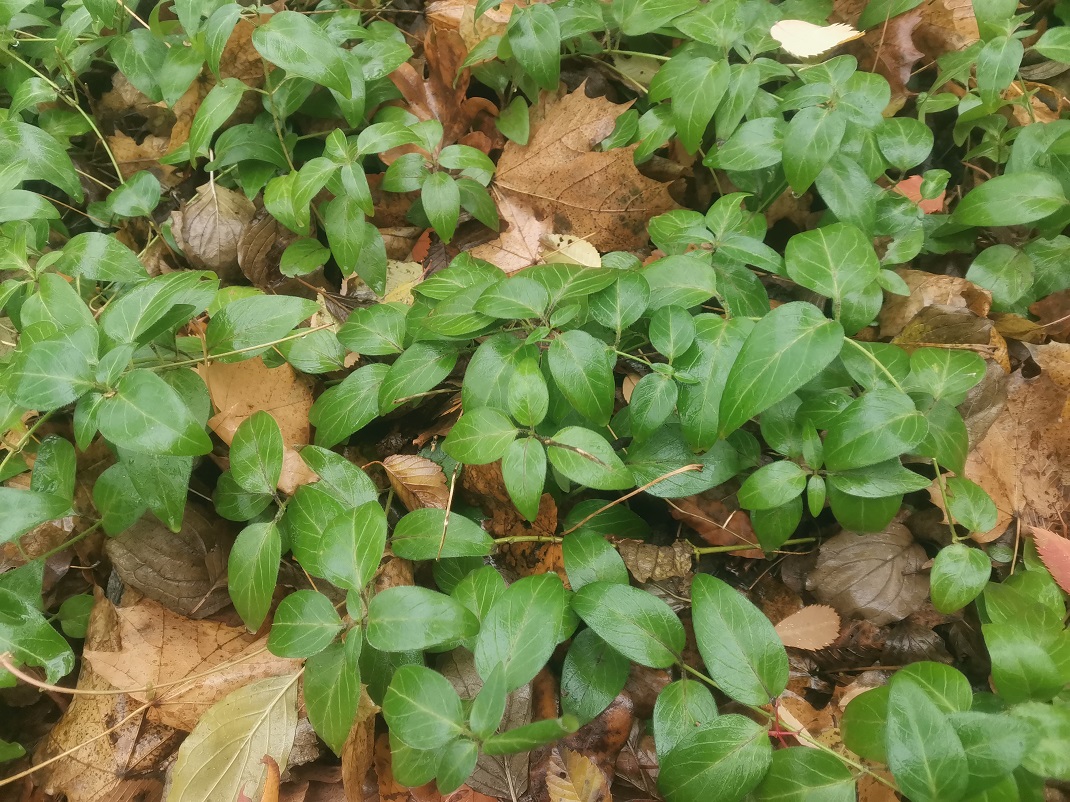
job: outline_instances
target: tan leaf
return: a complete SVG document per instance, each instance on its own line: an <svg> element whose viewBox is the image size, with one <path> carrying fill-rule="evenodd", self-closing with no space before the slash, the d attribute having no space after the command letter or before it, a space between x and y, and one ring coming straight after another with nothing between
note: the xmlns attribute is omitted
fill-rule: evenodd
<svg viewBox="0 0 1070 802"><path fill-rule="evenodd" d="M879 315L881 327L880 337L896 336L926 306L937 305L968 309L980 317L985 317L991 309L991 294L970 282L954 276L940 275L902 268L895 271L905 280L910 292L908 296L903 296L886 293L885 302Z"/></svg>
<svg viewBox="0 0 1070 802"><path fill-rule="evenodd" d="M447 505L448 493L445 475L440 465L426 458L413 455L402 455L398 454L384 458L383 464L392 488L407 509L412 510L427 508L445 509Z"/></svg>
<svg viewBox="0 0 1070 802"><path fill-rule="evenodd" d="M914 42L929 60L934 60L947 52L962 50L980 39L971 0L925 0L920 7L922 14L922 20L914 33Z"/></svg>
<svg viewBox="0 0 1070 802"><path fill-rule="evenodd" d="M666 185L645 177L635 168L630 147L599 153L593 150L612 131L617 117L627 108L602 98L588 98L582 87L560 98L545 92L532 112L531 134L527 146L506 143L492 186L501 217L508 227L499 239L473 249L473 256L489 260L510 273L538 261L543 236L554 233L569 234L586 239L600 252L639 249L647 244L646 224L649 218L676 207Z"/></svg>
<svg viewBox="0 0 1070 802"><path fill-rule="evenodd" d="M1060 521L1065 511L1070 467L1070 419L1065 414L1068 395L1046 372L1033 379L1026 379L1018 372L1009 377L1006 407L967 458L965 475L984 489L996 504L998 515L996 526L988 532L972 534L977 542L987 542L998 538L1016 517L1025 525L1048 528Z"/></svg>
<svg viewBox="0 0 1070 802"><path fill-rule="evenodd" d="M155 517L146 516L119 535L105 541L105 549L116 571L125 584L136 589L175 612L190 617L203 618L216 612L231 603L225 586L226 570L226 554L230 544L229 524L209 509L187 503L180 531L175 534Z"/></svg>
<svg viewBox="0 0 1070 802"><path fill-rule="evenodd" d="M785 646L809 650L817 650L827 647L838 637L840 628L840 617L833 608L823 605L808 605L776 624L775 629Z"/></svg>
<svg viewBox="0 0 1070 802"><path fill-rule="evenodd" d="M486 10L477 19L475 15L476 4L475 0L436 0L426 6L425 15L429 24L439 32L456 31L462 38L466 48L469 52L479 43L490 36L504 34L513 9L516 4L510 0L505 0L496 8Z"/></svg>
<svg viewBox="0 0 1070 802"><path fill-rule="evenodd" d="M257 411L268 411L279 425L285 446L283 467L278 484L279 490L290 495L300 486L314 481L318 478L301 459L295 447L309 443L310 429L308 414L312 404L312 392L288 364L269 369L259 356L250 360L234 363L214 362L207 366L199 365L197 369L208 388L216 414L208 422L208 426L229 446L240 423Z"/></svg>
<svg viewBox="0 0 1070 802"><path fill-rule="evenodd" d="M815 568L806 579L806 588L823 603L831 605L842 615L863 618L879 626L903 619L920 608L928 597L929 581L922 568L928 558L923 548L915 543L909 530L901 524L891 523L884 531L862 535L845 531L822 543Z"/></svg>
<svg viewBox="0 0 1070 802"><path fill-rule="evenodd" d="M352 728L343 746L341 761L342 782L347 802L364 802L364 782L373 763L375 740L374 730L376 713L380 710L367 693L367 685L362 685L357 712Z"/></svg>
<svg viewBox="0 0 1070 802"><path fill-rule="evenodd" d="M115 651L85 650L84 655L96 673L117 688L130 689L131 697L142 702L159 699L153 708L154 720L175 728L190 731L209 708L229 693L255 680L291 673L300 667L300 661L279 658L266 651L266 639L247 632L243 627L233 627L214 621L195 621L175 614L150 599L144 598L135 605L116 609L121 647Z"/></svg>
<svg viewBox="0 0 1070 802"><path fill-rule="evenodd" d="M238 244L244 229L255 213L255 205L244 195L211 182L199 187L193 200L172 213L172 231L177 243L192 265L200 269L208 269L217 272L224 281L233 282L243 277L238 265Z"/></svg>
<svg viewBox="0 0 1070 802"><path fill-rule="evenodd" d="M701 536L704 541L713 546L742 546L753 544L755 548L733 552L734 556L756 559L764 559L764 553L758 546L758 541L746 512L728 506L723 492L714 489L694 496L668 500L669 512L672 517L688 526Z"/></svg>
<svg viewBox="0 0 1070 802"><path fill-rule="evenodd" d="M975 352L1001 366L1005 372L1010 373L1010 363L1006 340L1001 335L992 321L969 310L951 306L931 305L921 309L891 341L909 351L916 348L945 346Z"/></svg>
<svg viewBox="0 0 1070 802"><path fill-rule="evenodd" d="M260 209L242 230L236 249L236 260L243 274L257 287L263 290L268 290L280 285L288 279L280 271L281 257L286 248L299 237L283 226L265 209Z"/></svg>
<svg viewBox="0 0 1070 802"><path fill-rule="evenodd" d="M677 540L670 546L658 546L638 540L624 540L619 543L617 548L628 569L638 582L661 581L671 578L688 576L692 570L693 549L687 541Z"/></svg>
<svg viewBox="0 0 1070 802"><path fill-rule="evenodd" d="M563 746L553 751L546 779L547 788L551 802L612 802L609 785L601 770L585 755Z"/></svg>
<svg viewBox="0 0 1070 802"><path fill-rule="evenodd" d="M601 267L601 258L599 252L591 243L584 239L576 236L557 234L550 234L542 237L542 262L549 264L559 263L574 264L591 267Z"/></svg>
<svg viewBox="0 0 1070 802"><path fill-rule="evenodd" d="M262 793L259 802L279 802L279 796L281 777L279 766L275 759L269 755L265 755L260 762L267 767L267 773ZM244 789L241 794L244 795Z"/></svg>

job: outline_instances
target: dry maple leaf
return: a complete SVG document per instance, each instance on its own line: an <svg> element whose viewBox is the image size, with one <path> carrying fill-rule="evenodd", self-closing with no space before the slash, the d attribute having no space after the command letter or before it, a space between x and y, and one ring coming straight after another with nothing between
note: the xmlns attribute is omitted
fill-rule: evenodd
<svg viewBox="0 0 1070 802"><path fill-rule="evenodd" d="M547 789L551 802L612 802L609 785L602 771L587 757L583 754L564 747L553 750L546 778Z"/></svg>
<svg viewBox="0 0 1070 802"><path fill-rule="evenodd" d="M988 542L999 537L1015 518L1027 526L1049 527L1059 520L1066 508L1068 471L1070 467L1070 420L1063 414L1069 395L1046 372L1033 379L1024 378L1019 371L1009 378L1006 409L994 422L981 442L976 445L967 458L965 475L984 489L995 503L998 513L996 526L991 531L974 533L972 537L979 542Z"/></svg>
<svg viewBox="0 0 1070 802"><path fill-rule="evenodd" d="M265 649L266 637L258 637L242 627L233 627L214 621L194 621L171 612L161 605L144 597L134 605L116 609L121 648L115 651L85 650L83 655L95 672L117 688L129 690L130 696L142 702L155 701L151 714L154 721L190 732L206 710L229 693L256 680L292 673L300 668L301 661L278 658Z"/></svg>
<svg viewBox="0 0 1070 802"><path fill-rule="evenodd" d="M308 413L312 405L312 391L302 382L289 364L269 369L259 356L253 359L234 363L212 363L207 366L199 365L197 369L208 388L216 414L208 422L209 427L229 445L238 426L255 412L266 411L276 420L282 433L285 446L283 466L277 488L285 493L292 494L298 486L318 480L300 457L295 447L309 443L310 429Z"/></svg>
<svg viewBox="0 0 1070 802"><path fill-rule="evenodd" d="M255 206L245 195L218 185L213 181L197 188L197 196L172 213L172 232L179 247L194 268L214 270L224 281L233 283L244 277L238 266L238 244L244 230L254 216Z"/></svg>
<svg viewBox="0 0 1070 802"><path fill-rule="evenodd" d="M441 466L426 458L413 455L392 455L385 458L382 463L392 488L407 509L412 510L427 508L446 509L449 494L445 475Z"/></svg>
<svg viewBox="0 0 1070 802"><path fill-rule="evenodd" d="M540 258L544 234L569 234L586 239L600 252L642 249L647 243L646 225L650 218L676 207L665 184L646 178L634 167L632 147L597 153L594 148L613 131L616 119L627 107L602 98L587 98L583 86L561 98L545 92L532 110L530 141L525 147L509 141L499 160L492 189L501 218L508 226L498 239L474 249L472 255L492 262L509 273L535 263Z"/></svg>
<svg viewBox="0 0 1070 802"><path fill-rule="evenodd" d="M833 608L825 605L808 605L776 624L775 629L785 646L814 651L825 648L835 641L839 634L841 621L839 616Z"/></svg>
<svg viewBox="0 0 1070 802"><path fill-rule="evenodd" d="M1049 530L1038 527L1030 527L1038 554L1047 569L1057 583L1065 592L1070 593L1070 541Z"/></svg>

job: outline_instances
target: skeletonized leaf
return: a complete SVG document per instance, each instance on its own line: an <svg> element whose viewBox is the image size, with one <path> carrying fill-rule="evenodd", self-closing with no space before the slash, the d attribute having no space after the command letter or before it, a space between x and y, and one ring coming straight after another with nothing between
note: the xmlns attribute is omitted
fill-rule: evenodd
<svg viewBox="0 0 1070 802"><path fill-rule="evenodd" d="M596 764L585 755L562 746L560 750L555 749L551 756L546 777L547 788L551 802L611 802L610 789L605 776Z"/></svg>
<svg viewBox="0 0 1070 802"><path fill-rule="evenodd" d="M1065 591L1070 593L1070 541L1048 530L1037 527L1032 527L1034 541L1039 555L1043 563L1057 583Z"/></svg>
<svg viewBox="0 0 1070 802"><path fill-rule="evenodd" d="M297 674L264 679L237 690L209 709L179 750L167 802L194 802L236 798L250 782L255 783L254 799L264 785L266 770L261 760L269 755L280 765L285 765L296 734L297 718Z"/></svg>
<svg viewBox="0 0 1070 802"><path fill-rule="evenodd" d="M774 628L785 646L809 650L818 650L830 645L838 636L840 628L840 618L833 608L825 605L808 605L779 622Z"/></svg>
<svg viewBox="0 0 1070 802"><path fill-rule="evenodd" d="M423 508L446 509L448 493L445 475L441 466L428 459L419 456L398 454L384 458L383 464L392 488L402 502L410 511Z"/></svg>
<svg viewBox="0 0 1070 802"><path fill-rule="evenodd" d="M807 58L819 55L835 47L863 36L863 33L846 24L839 23L823 26L800 20L787 19L779 21L771 27L770 34L781 46L787 52L800 58Z"/></svg>

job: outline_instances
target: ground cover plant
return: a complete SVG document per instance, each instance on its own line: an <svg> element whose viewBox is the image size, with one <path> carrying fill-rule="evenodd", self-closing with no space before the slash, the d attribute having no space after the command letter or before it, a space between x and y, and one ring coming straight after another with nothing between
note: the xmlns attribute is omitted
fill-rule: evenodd
<svg viewBox="0 0 1070 802"><path fill-rule="evenodd" d="M941 0L611 0L274 3L5 0L0 6L0 365L0 795L23 800L553 800L1061 800L1070 786L1070 639L1065 628L1070 559L1064 515L1070 471L1070 238L1069 12L1063 3Z"/></svg>

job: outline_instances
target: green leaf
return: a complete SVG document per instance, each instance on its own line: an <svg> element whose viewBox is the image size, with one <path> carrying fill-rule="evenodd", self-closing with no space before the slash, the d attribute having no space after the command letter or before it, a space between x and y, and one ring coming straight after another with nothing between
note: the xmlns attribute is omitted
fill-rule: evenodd
<svg viewBox="0 0 1070 802"><path fill-rule="evenodd" d="M460 209L460 190L455 180L447 172L431 172L422 183L421 198L424 211L434 230L444 242L448 243L452 238L457 226Z"/></svg>
<svg viewBox="0 0 1070 802"><path fill-rule="evenodd" d="M847 115L832 108L817 106L809 106L798 111L788 123L783 142L783 160L784 172L790 186L797 195L805 192L840 148L846 129ZM743 134L743 126L736 134Z"/></svg>
<svg viewBox="0 0 1070 802"><path fill-rule="evenodd" d="M530 681L547 662L559 640L560 623L565 613L566 603L564 587L556 574L550 573L521 578L508 587L490 608L479 631L474 650L475 663L480 676L487 678L499 663L503 667L507 692L511 692Z"/></svg>
<svg viewBox="0 0 1070 802"><path fill-rule="evenodd" d="M697 645L710 675L726 694L745 704L765 704L779 696L786 686L788 677L788 662L784 646L769 620L740 593L722 581L706 574L697 574L692 581L692 616Z"/></svg>
<svg viewBox="0 0 1070 802"><path fill-rule="evenodd" d="M502 458L501 467L504 483L510 498L520 513L529 521L533 521L537 518L546 478L547 457L545 447L535 437L522 437L511 442Z"/></svg>
<svg viewBox="0 0 1070 802"><path fill-rule="evenodd" d="M855 778L848 766L835 755L812 748L799 746L778 750L773 753L772 763L766 776L755 791L754 798L760 802L853 802L856 798Z"/></svg>
<svg viewBox="0 0 1070 802"><path fill-rule="evenodd" d="M281 475L283 465L284 445L281 431L274 417L261 409L241 422L234 434L230 449L230 469L236 483L249 493L273 493Z"/></svg>
<svg viewBox="0 0 1070 802"><path fill-rule="evenodd" d="M928 478L905 468L897 457L869 466L831 473L827 475L828 480L838 491L862 498L880 498L917 491L927 487L932 483Z"/></svg>
<svg viewBox="0 0 1070 802"><path fill-rule="evenodd" d="M268 647L272 654L281 657L308 657L323 651L344 627L330 600L321 593L310 590L298 590L284 598L276 610L269 634Z"/></svg>
<svg viewBox="0 0 1070 802"><path fill-rule="evenodd" d="M330 258L331 252L317 241L309 238L299 238L286 247L281 257L280 264L280 270L283 275L290 277L306 275L316 270L325 264ZM378 308L374 306L356 310L353 314Z"/></svg>
<svg viewBox="0 0 1070 802"><path fill-rule="evenodd" d="M918 661L910 664L897 672L892 678L889 684L893 687L902 682L909 681L923 690L940 711L947 714L969 710L973 702L972 690L968 680L962 673L949 666L931 661Z"/></svg>
<svg viewBox="0 0 1070 802"><path fill-rule="evenodd" d="M629 405L632 434L638 440L645 440L657 431L673 412L678 401L678 386L671 378L658 373L652 373L642 377L633 389Z"/></svg>
<svg viewBox="0 0 1070 802"><path fill-rule="evenodd" d="M79 594L67 598L60 606L57 616L64 634L70 638L82 639L86 637L89 617L95 600L91 594Z"/></svg>
<svg viewBox="0 0 1070 802"><path fill-rule="evenodd" d="M138 452L157 453L173 456L195 456L209 453L212 449L211 441L176 391L162 379L150 370L138 369L124 375L113 393L102 400L97 411L97 422L102 435L117 446Z"/></svg>
<svg viewBox="0 0 1070 802"><path fill-rule="evenodd" d="M384 554L387 534L387 522L385 513L377 500L371 500L347 510L335 518L323 532L322 561L324 578L341 588L358 592L362 591L372 579Z"/></svg>
<svg viewBox="0 0 1070 802"><path fill-rule="evenodd" d="M992 569L991 560L982 550L959 543L954 543L942 548L936 557L930 575L931 595L933 603L937 610L943 613L954 613L966 606L978 596L990 578Z"/></svg>
<svg viewBox="0 0 1070 802"><path fill-rule="evenodd" d="M949 719L964 748L969 770L969 782L967 788L967 795L983 793L1020 766L1032 736L1029 726L1005 713L990 713L971 711L952 714Z"/></svg>
<svg viewBox="0 0 1070 802"><path fill-rule="evenodd" d="M673 749L662 758L657 786L668 802L694 802L698 800L716 800L720 802L737 802L756 787L765 775L772 760L772 747L765 728L738 714L730 714L716 718L704 727L688 735Z"/></svg>
<svg viewBox="0 0 1070 802"><path fill-rule="evenodd" d="M380 385L378 397L380 415L384 415L400 406L412 397L431 390L448 376L457 362L458 354L456 348L444 343L430 342L419 342L408 348L390 367Z"/></svg>
<svg viewBox="0 0 1070 802"><path fill-rule="evenodd" d="M30 490L38 494L50 494L70 501L74 499L77 463L77 456L73 445L67 440L56 435L49 435L40 442L32 472Z"/></svg>
<svg viewBox="0 0 1070 802"><path fill-rule="evenodd" d="M190 133L187 143L190 161L209 154L212 136L232 115L249 87L236 77L227 77L213 87L201 103L197 110L190 128Z"/></svg>
<svg viewBox="0 0 1070 802"><path fill-rule="evenodd" d="M302 321L314 314L319 306L313 301L292 296L276 295L256 295L233 300L211 318L207 328L206 339L209 352L220 361L238 361L251 358L263 353L277 341L290 333Z"/></svg>
<svg viewBox="0 0 1070 802"><path fill-rule="evenodd" d="M623 584L628 584L629 578L627 567L617 551L601 534L590 530L582 529L564 538L562 554L566 572L573 590L579 590L586 585L596 582L609 582Z"/></svg>
<svg viewBox="0 0 1070 802"><path fill-rule="evenodd" d="M380 363L372 363L353 372L338 385L327 390L315 401L309 413L309 420L316 429L315 442L317 446L329 448L341 442L379 416L379 390L384 379L390 370L390 366Z"/></svg>
<svg viewBox="0 0 1070 802"><path fill-rule="evenodd" d="M982 250L976 257L967 271L966 278L992 293L993 304L996 309L1010 309L1030 290L1034 282L1034 265L1028 254L1014 247L1004 244L997 244Z"/></svg>
<svg viewBox="0 0 1070 802"><path fill-rule="evenodd" d="M366 636L369 644L382 651L391 652L432 649L450 645L476 635L480 628L479 622L473 613L449 596L418 586L397 586L383 591L374 596L369 604ZM418 748L425 748L417 744L409 743Z"/></svg>
<svg viewBox="0 0 1070 802"><path fill-rule="evenodd" d="M343 58L343 51L332 42L327 34L307 16L291 11L283 11L273 15L266 25L259 26L253 33L252 42L258 53L268 61L284 69L287 73L304 78L338 92L346 98L350 97L351 85Z"/></svg>
<svg viewBox="0 0 1070 802"><path fill-rule="evenodd" d="M615 386L607 345L581 330L569 330L559 335L551 342L547 355L550 372L562 394L579 413L596 424L605 425L612 416Z"/></svg>
<svg viewBox="0 0 1070 802"><path fill-rule="evenodd" d="M565 657L561 675L561 687L562 707L565 712L575 716L582 724L591 721L604 711L618 696L628 679L630 665L628 659L615 650L591 629L585 629L574 637Z"/></svg>
<svg viewBox="0 0 1070 802"><path fill-rule="evenodd" d="M652 668L665 668L678 661L685 642L683 626L670 607L662 600L637 588L615 582L599 581L584 586L572 598L572 607L586 624L624 656L633 661Z"/></svg>
<svg viewBox="0 0 1070 802"><path fill-rule="evenodd" d="M686 352L694 341L696 334L696 325L693 317L684 308L677 306L662 306L652 315L648 334L650 341L654 348L671 362Z"/></svg>
<svg viewBox="0 0 1070 802"><path fill-rule="evenodd" d="M306 660L303 678L303 694L310 721L317 734L337 755L341 754L357 713L361 691L359 660L362 639L359 630L351 630L344 643L332 643L326 649Z"/></svg>
<svg viewBox="0 0 1070 802"><path fill-rule="evenodd" d="M1028 724L1033 731L1030 748L1026 752L1022 762L1024 768L1040 777L1049 777L1064 781L1070 778L1070 709L1063 705L1042 704L1037 702L1027 702L1011 708L1011 715Z"/></svg>
<svg viewBox="0 0 1070 802"><path fill-rule="evenodd" d="M720 405L720 432L722 437L740 427L744 422L778 402L812 379L839 354L843 343L843 329L837 322L828 320L814 305L801 302L790 302L774 309L757 323L749 334L727 376Z"/></svg>
<svg viewBox="0 0 1070 802"><path fill-rule="evenodd" d="M495 122L497 128L506 138L520 146L527 145L530 134L530 118L528 104L521 95L516 95L501 112Z"/></svg>
<svg viewBox="0 0 1070 802"><path fill-rule="evenodd" d="M443 675L422 666L404 665L395 672L383 700L383 714L392 736L415 749L439 749L460 736L464 722L461 700L451 684Z"/></svg>
<svg viewBox="0 0 1070 802"><path fill-rule="evenodd" d="M381 303L354 310L338 332L338 339L347 349L358 354L376 356L396 354L403 352L406 327L406 316L410 307L399 302L393 303Z"/></svg>
<svg viewBox="0 0 1070 802"><path fill-rule="evenodd" d="M1031 700L1048 701L1066 685L1066 670L1051 656L1050 637L1039 636L1035 626L1023 626L1018 622L1013 623L982 624L982 633L991 658L991 669L992 681L997 691L1007 702L1016 703Z"/></svg>
<svg viewBox="0 0 1070 802"><path fill-rule="evenodd" d="M579 722L574 716L566 715L556 719L545 719L492 736L483 743L483 755L501 755L525 752L560 739L576 731L579 727Z"/></svg>
<svg viewBox="0 0 1070 802"><path fill-rule="evenodd" d="M955 222L971 226L1000 226L1023 225L1040 220L1062 209L1068 203L1060 182L1050 174L1032 171L1026 171L997 176L982 183L968 193L959 203L952 216Z"/></svg>
<svg viewBox="0 0 1070 802"><path fill-rule="evenodd" d="M631 473L613 450L609 443L597 433L581 427L567 427L557 432L547 446L548 457L551 463L560 473L579 484L596 489L605 490L626 489L635 484Z"/></svg>
<svg viewBox="0 0 1070 802"><path fill-rule="evenodd" d="M104 205L110 215L126 218L150 215L160 201L162 192L160 182L150 171L142 170L132 176L108 195Z"/></svg>
<svg viewBox="0 0 1070 802"><path fill-rule="evenodd" d="M341 455L316 446L305 446L300 451L301 458L319 477L316 488L325 492L344 504L356 507L368 502L378 500L379 490L365 472L352 462Z"/></svg>
<svg viewBox="0 0 1070 802"><path fill-rule="evenodd" d="M679 71L673 71L672 108L673 121L681 142L688 153L695 153L702 144L706 130L729 85L730 69L728 62L723 59L715 60L705 57L689 58ZM654 81L668 70L675 58L660 70Z"/></svg>
<svg viewBox="0 0 1070 802"><path fill-rule="evenodd" d="M55 186L79 203L84 198L80 180L70 157L65 149L55 138L38 127L14 120L9 120L0 124L0 163L7 165L17 165L16 174L23 180L43 180Z"/></svg>
<svg viewBox="0 0 1070 802"><path fill-rule="evenodd" d="M67 275L84 277L95 281L132 282L148 278L148 274L137 258L136 254L114 237L97 232L87 232L73 237L64 247L54 267L57 271Z"/></svg>
<svg viewBox="0 0 1070 802"><path fill-rule="evenodd" d="M689 445L697 449L710 449L718 440L719 409L726 378L753 325L749 320L738 318L728 320L712 315L701 315L696 320L696 340L675 366L698 380L693 384L682 384L679 389L677 405L683 431Z"/></svg>
<svg viewBox="0 0 1070 802"><path fill-rule="evenodd" d="M1058 26L1047 29L1033 46L1034 50L1049 59L1063 63L1070 63L1070 28L1063 26Z"/></svg>
<svg viewBox="0 0 1070 802"><path fill-rule="evenodd" d="M89 325L66 332L62 332L48 339L30 342L23 338L7 371L10 376L9 390L12 400L24 408L46 411L57 409L74 401L95 387L93 365L96 361L97 331Z"/></svg>
<svg viewBox="0 0 1070 802"><path fill-rule="evenodd" d="M506 414L489 407L482 407L466 412L459 418L442 444L443 451L449 456L462 463L476 465L487 464L501 459L517 436L517 430Z"/></svg>
<svg viewBox="0 0 1070 802"><path fill-rule="evenodd" d="M945 493L948 509L955 522L966 527L972 532L986 533L994 529L998 519L998 512L995 504L983 488L968 479L955 477L945 480Z"/></svg>
<svg viewBox="0 0 1070 802"><path fill-rule="evenodd" d="M533 78L540 88L550 91L557 89L560 74L560 49L561 37L560 24L554 10L543 4L534 4L520 9L510 19L506 34L506 40L518 65Z"/></svg>
<svg viewBox="0 0 1070 802"><path fill-rule="evenodd" d="M782 159L782 143L786 133L787 124L779 116L775 117L770 116L744 122L726 141L704 159L704 165L734 171L752 171L772 167L780 163Z"/></svg>
<svg viewBox="0 0 1070 802"><path fill-rule="evenodd" d="M536 360L527 357L516 366L509 384L508 395L508 411L522 426L535 426L544 419L548 411L549 399L547 384Z"/></svg>
<svg viewBox="0 0 1070 802"><path fill-rule="evenodd" d="M502 280L485 289L474 307L476 311L486 315L502 319L525 318L540 318L545 314L550 300L549 292L543 285L532 279L520 275Z"/></svg>
<svg viewBox="0 0 1070 802"><path fill-rule="evenodd" d="M436 789L443 795L451 794L459 789L474 771L479 757L479 747L474 741L466 739L458 739L445 746L439 753L436 769Z"/></svg>
<svg viewBox="0 0 1070 802"><path fill-rule="evenodd" d="M685 0L622 0L619 12L621 31L627 36L639 36L654 31L679 16L695 8L694 4Z"/></svg>
<svg viewBox="0 0 1070 802"><path fill-rule="evenodd" d="M74 654L64 638L53 628L39 611L35 609L30 600L22 598L11 590L0 588L0 650L10 654L17 664L43 667L47 683L54 684L74 669Z"/></svg>
<svg viewBox="0 0 1070 802"><path fill-rule="evenodd" d="M743 483L738 492L738 498L741 508L752 510L764 510L780 506L800 495L806 487L807 473L795 463L787 460L780 460L763 466L748 477Z"/></svg>
<svg viewBox="0 0 1070 802"><path fill-rule="evenodd" d="M273 594L277 583L281 553L281 536L276 525L270 522L251 524L240 532L229 555L227 571L229 592L235 608L250 632L256 632L263 623L270 609Z"/></svg>
<svg viewBox="0 0 1070 802"><path fill-rule="evenodd" d="M910 354L910 375L904 388L909 391L924 392L955 405L962 403L970 389L980 382L986 372L985 363L979 354L969 351L938 348L918 348Z"/></svg>
<svg viewBox="0 0 1070 802"><path fill-rule="evenodd" d="M717 291L716 276L708 258L691 254L680 254L667 256L652 263L643 269L641 274L646 280L649 288L648 311L655 310L668 305L675 305L688 308L707 302Z"/></svg>
<svg viewBox="0 0 1070 802"><path fill-rule="evenodd" d="M885 727L888 711L889 686L883 685L863 692L850 701L844 711L841 728L845 745L853 752L870 761L887 763L887 754L885 736Z"/></svg>
<svg viewBox="0 0 1070 802"><path fill-rule="evenodd" d="M868 466L899 456L917 445L925 436L927 429L926 418L919 413L910 397L898 390L873 390L856 399L831 422L824 444L824 455L827 469L837 471Z"/></svg>
<svg viewBox="0 0 1070 802"><path fill-rule="evenodd" d="M589 297L589 311L594 320L612 330L620 332L637 321L646 310L650 295L650 286L642 273L626 272L621 274L614 283Z"/></svg>
<svg viewBox="0 0 1070 802"><path fill-rule="evenodd" d="M876 280L880 266L869 237L852 225L837 223L828 226L794 235L788 242L785 254L785 264L789 277L803 286L836 301L840 301L852 293L859 292Z"/></svg>
<svg viewBox="0 0 1070 802"><path fill-rule="evenodd" d="M488 533L468 518L452 511L448 515L444 509L424 508L411 511L403 516L394 529L390 546L396 556L413 560L432 560L471 556L482 557L490 554L494 547L494 541Z"/></svg>
<svg viewBox="0 0 1070 802"><path fill-rule="evenodd" d="M490 736L498 729L506 709L507 696L504 667L500 664L493 669L474 699L469 717L470 727L477 738L484 739Z"/></svg>
<svg viewBox="0 0 1070 802"><path fill-rule="evenodd" d="M666 686L659 694L654 707L652 725L658 757L662 758L692 733L706 726L719 716L716 703L710 691L696 680L681 679Z"/></svg>
<svg viewBox="0 0 1070 802"><path fill-rule="evenodd" d="M960 798L965 790L968 778L967 760L961 742L945 715L928 696L925 691L911 680L892 684L889 691L887 727L886 732L888 763L898 786L905 796L917 802L935 802Z"/></svg>

